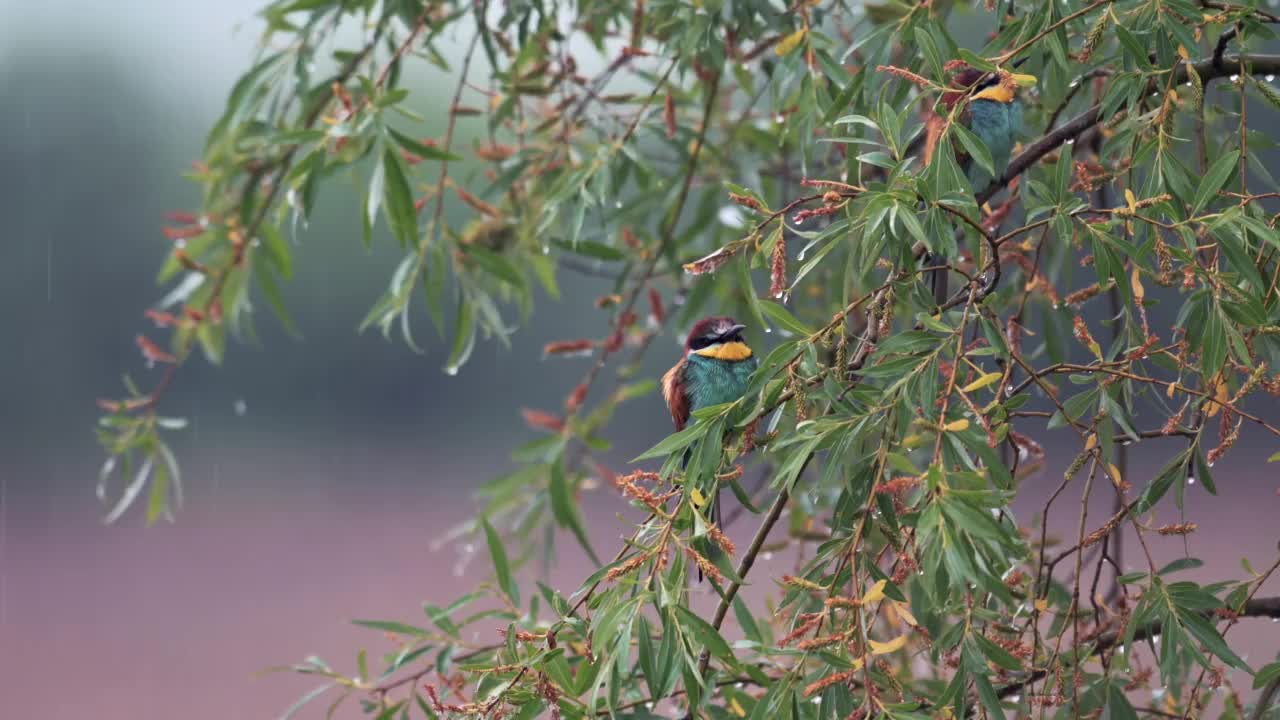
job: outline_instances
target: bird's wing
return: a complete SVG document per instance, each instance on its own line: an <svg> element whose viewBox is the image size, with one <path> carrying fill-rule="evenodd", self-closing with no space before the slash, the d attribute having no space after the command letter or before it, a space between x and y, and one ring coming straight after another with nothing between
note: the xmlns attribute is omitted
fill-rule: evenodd
<svg viewBox="0 0 1280 720"><path fill-rule="evenodd" d="M668 408L677 431L683 430L689 418L689 401L685 389L683 376L686 360L682 358L679 362L664 374L661 380L661 391Z"/></svg>

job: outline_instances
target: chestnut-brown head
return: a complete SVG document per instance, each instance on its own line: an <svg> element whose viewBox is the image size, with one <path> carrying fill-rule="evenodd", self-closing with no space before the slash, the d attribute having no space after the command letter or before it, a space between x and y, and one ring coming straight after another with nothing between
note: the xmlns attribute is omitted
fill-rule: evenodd
<svg viewBox="0 0 1280 720"><path fill-rule="evenodd" d="M685 344L685 353L729 361L744 360L752 356L752 352L744 341L742 334L745 326L736 322L733 318L726 316L713 316L704 319L695 324L688 334Z"/></svg>
<svg viewBox="0 0 1280 720"><path fill-rule="evenodd" d="M1011 88L1001 82L1001 78L998 74L985 72L971 68L966 68L952 77L950 84L955 89L943 93L942 100L945 107L950 109L967 95L971 93L971 100L990 100L1006 103L1013 102L1014 94Z"/></svg>

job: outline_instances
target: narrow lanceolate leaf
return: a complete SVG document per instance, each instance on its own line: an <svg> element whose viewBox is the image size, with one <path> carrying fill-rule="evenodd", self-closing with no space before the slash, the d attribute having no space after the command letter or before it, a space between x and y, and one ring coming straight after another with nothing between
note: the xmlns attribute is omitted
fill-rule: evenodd
<svg viewBox="0 0 1280 720"><path fill-rule="evenodd" d="M1197 188L1193 205L1193 212L1199 213L1223 188L1228 179L1237 167L1240 155L1239 151L1233 150L1216 159L1208 169Z"/></svg>
<svg viewBox="0 0 1280 720"><path fill-rule="evenodd" d="M389 133L399 145L409 152L425 160L446 161L462 161L462 157L433 146L425 144L403 134L393 128L388 128Z"/></svg>
<svg viewBox="0 0 1280 720"><path fill-rule="evenodd" d="M499 586L515 606L520 606L519 592L513 577L505 548L500 537L486 518L482 518L482 524L490 552L491 558Z"/></svg>
<svg viewBox="0 0 1280 720"><path fill-rule="evenodd" d="M980 138L959 123L951 123L950 129L955 132L965 151L988 173L994 176L995 172L994 163L990 151ZM974 188L975 192L984 188Z"/></svg>
<svg viewBox="0 0 1280 720"><path fill-rule="evenodd" d="M387 220L393 234L402 246L414 246L417 232L417 214L408 180L398 154L388 147L384 151L381 169L385 174L383 202Z"/></svg>
<svg viewBox="0 0 1280 720"><path fill-rule="evenodd" d="M868 640L868 644L871 650L872 655L888 654L896 651L905 646L908 639L906 633L886 642L881 642L874 640Z"/></svg>
<svg viewBox="0 0 1280 720"><path fill-rule="evenodd" d="M454 331L455 335L451 352L447 363L444 369L447 375L456 375L462 365L469 359L475 343L475 320L471 302L465 294L459 301Z"/></svg>
<svg viewBox="0 0 1280 720"><path fill-rule="evenodd" d="M784 37L775 47L775 51L778 56L784 56L789 54L795 50L803 41L807 33L806 28L801 28Z"/></svg>
<svg viewBox="0 0 1280 720"><path fill-rule="evenodd" d="M681 625L691 632L712 655L724 661L731 666L737 665L737 661L729 645L715 628L709 623L683 606L677 605L676 607Z"/></svg>
<svg viewBox="0 0 1280 720"><path fill-rule="evenodd" d="M550 492L553 514L560 527L569 528L593 563L599 565L600 561L590 543L575 499L560 458L551 465Z"/></svg>
<svg viewBox="0 0 1280 720"><path fill-rule="evenodd" d="M965 392L971 392L988 386L998 381L1003 377L1003 373L998 371L985 373L966 385L961 389Z"/></svg>

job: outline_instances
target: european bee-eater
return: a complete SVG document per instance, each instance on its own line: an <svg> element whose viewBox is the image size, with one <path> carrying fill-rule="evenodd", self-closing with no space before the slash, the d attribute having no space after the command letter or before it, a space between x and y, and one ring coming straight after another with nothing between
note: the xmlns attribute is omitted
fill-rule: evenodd
<svg viewBox="0 0 1280 720"><path fill-rule="evenodd" d="M681 360L662 377L661 390L677 431L683 430L690 421L692 412L706 407L736 401L744 395L758 362L741 334L745 327L728 316L712 316L704 319L695 324L688 334ZM718 490L712 500L711 522L718 525L721 521ZM683 463L687 464L690 455L686 452Z"/></svg>
<svg viewBox="0 0 1280 720"><path fill-rule="evenodd" d="M965 127L983 141L990 153L995 177L987 169L966 154L957 158L975 194L980 193L995 179L1003 175L1008 165L1022 125L1022 106L1016 95L1017 83L1022 80L1035 80L1030 76L988 73L969 68L957 73L952 80L952 90L942 94L942 103L948 112L967 98L960 118ZM935 270L931 279L936 303L941 304L947 300L947 272ZM932 256L929 264L940 264L942 257ZM1022 64L1025 59L1015 63L1014 68Z"/></svg>

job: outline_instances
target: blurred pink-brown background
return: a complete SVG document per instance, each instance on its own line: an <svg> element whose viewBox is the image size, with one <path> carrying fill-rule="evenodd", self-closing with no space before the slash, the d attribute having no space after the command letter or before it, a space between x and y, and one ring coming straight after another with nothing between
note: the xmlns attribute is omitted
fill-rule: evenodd
<svg viewBox="0 0 1280 720"><path fill-rule="evenodd" d="M355 329L398 259L387 237L368 253L360 245L357 203L338 181L322 196L320 217L295 237L296 276L285 291L305 338L289 340L268 314L259 313L260 344L233 347L221 370L194 363L167 400L169 413L191 418L193 425L176 437L188 495L176 523L144 528L138 512L107 528L92 490L101 458L93 439L94 397L117 394L122 371L150 384L131 338L145 327L140 312L160 295L152 282L166 243L159 230L164 211L190 208L200 195L178 176L196 156L230 86L249 62L259 29L254 0L0 2L0 211L5 229L0 254L0 523L0 718L274 718L317 681L286 674L254 679L258 671L316 654L351 672L360 646L376 654L392 647L380 633L351 626L352 618L422 620L421 602L446 603L482 578L483 555L467 563L472 538L438 542L476 507L475 486L513 467L507 452L533 434L519 421L518 407L556 407L586 362L542 362L540 343L599 329L600 317L582 303L544 301L509 350L484 344L456 379L439 372L446 352L436 340L425 357ZM1242 577L1241 556L1261 570L1275 561L1280 533L1277 466L1264 464L1276 442L1249 427L1237 450L1215 468L1220 495L1211 499L1200 484L1187 487L1185 518L1166 502L1162 521L1196 520L1202 528L1186 542L1162 538L1154 547L1161 563L1189 553L1207 564L1185 576L1201 580ZM668 420L656 396L630 404L612 432L617 467L668 432ZM635 517L604 487L584 501L596 546L609 553ZM1028 525L1071 457L1046 435L1051 462L1028 483L1016 509ZM1229 636L1254 665L1273 659L1280 648L1280 625L1248 619ZM1134 447L1129 477L1140 486L1167 457L1167 439ZM568 539L550 581L571 592L589 570ZM1060 536L1076 533L1078 488L1061 500L1050 529ZM452 80L432 75L407 84L415 94L429 99ZM657 345L645 371L656 377L677 345ZM1091 528L1111 510L1111 493L1096 492ZM755 525L748 516L730 534L745 541ZM567 277L568 293L603 291ZM772 589L760 579L747 596L755 598ZM1142 570L1130 541L1125 562ZM1262 594L1280 594L1280 580L1272 579Z"/></svg>

